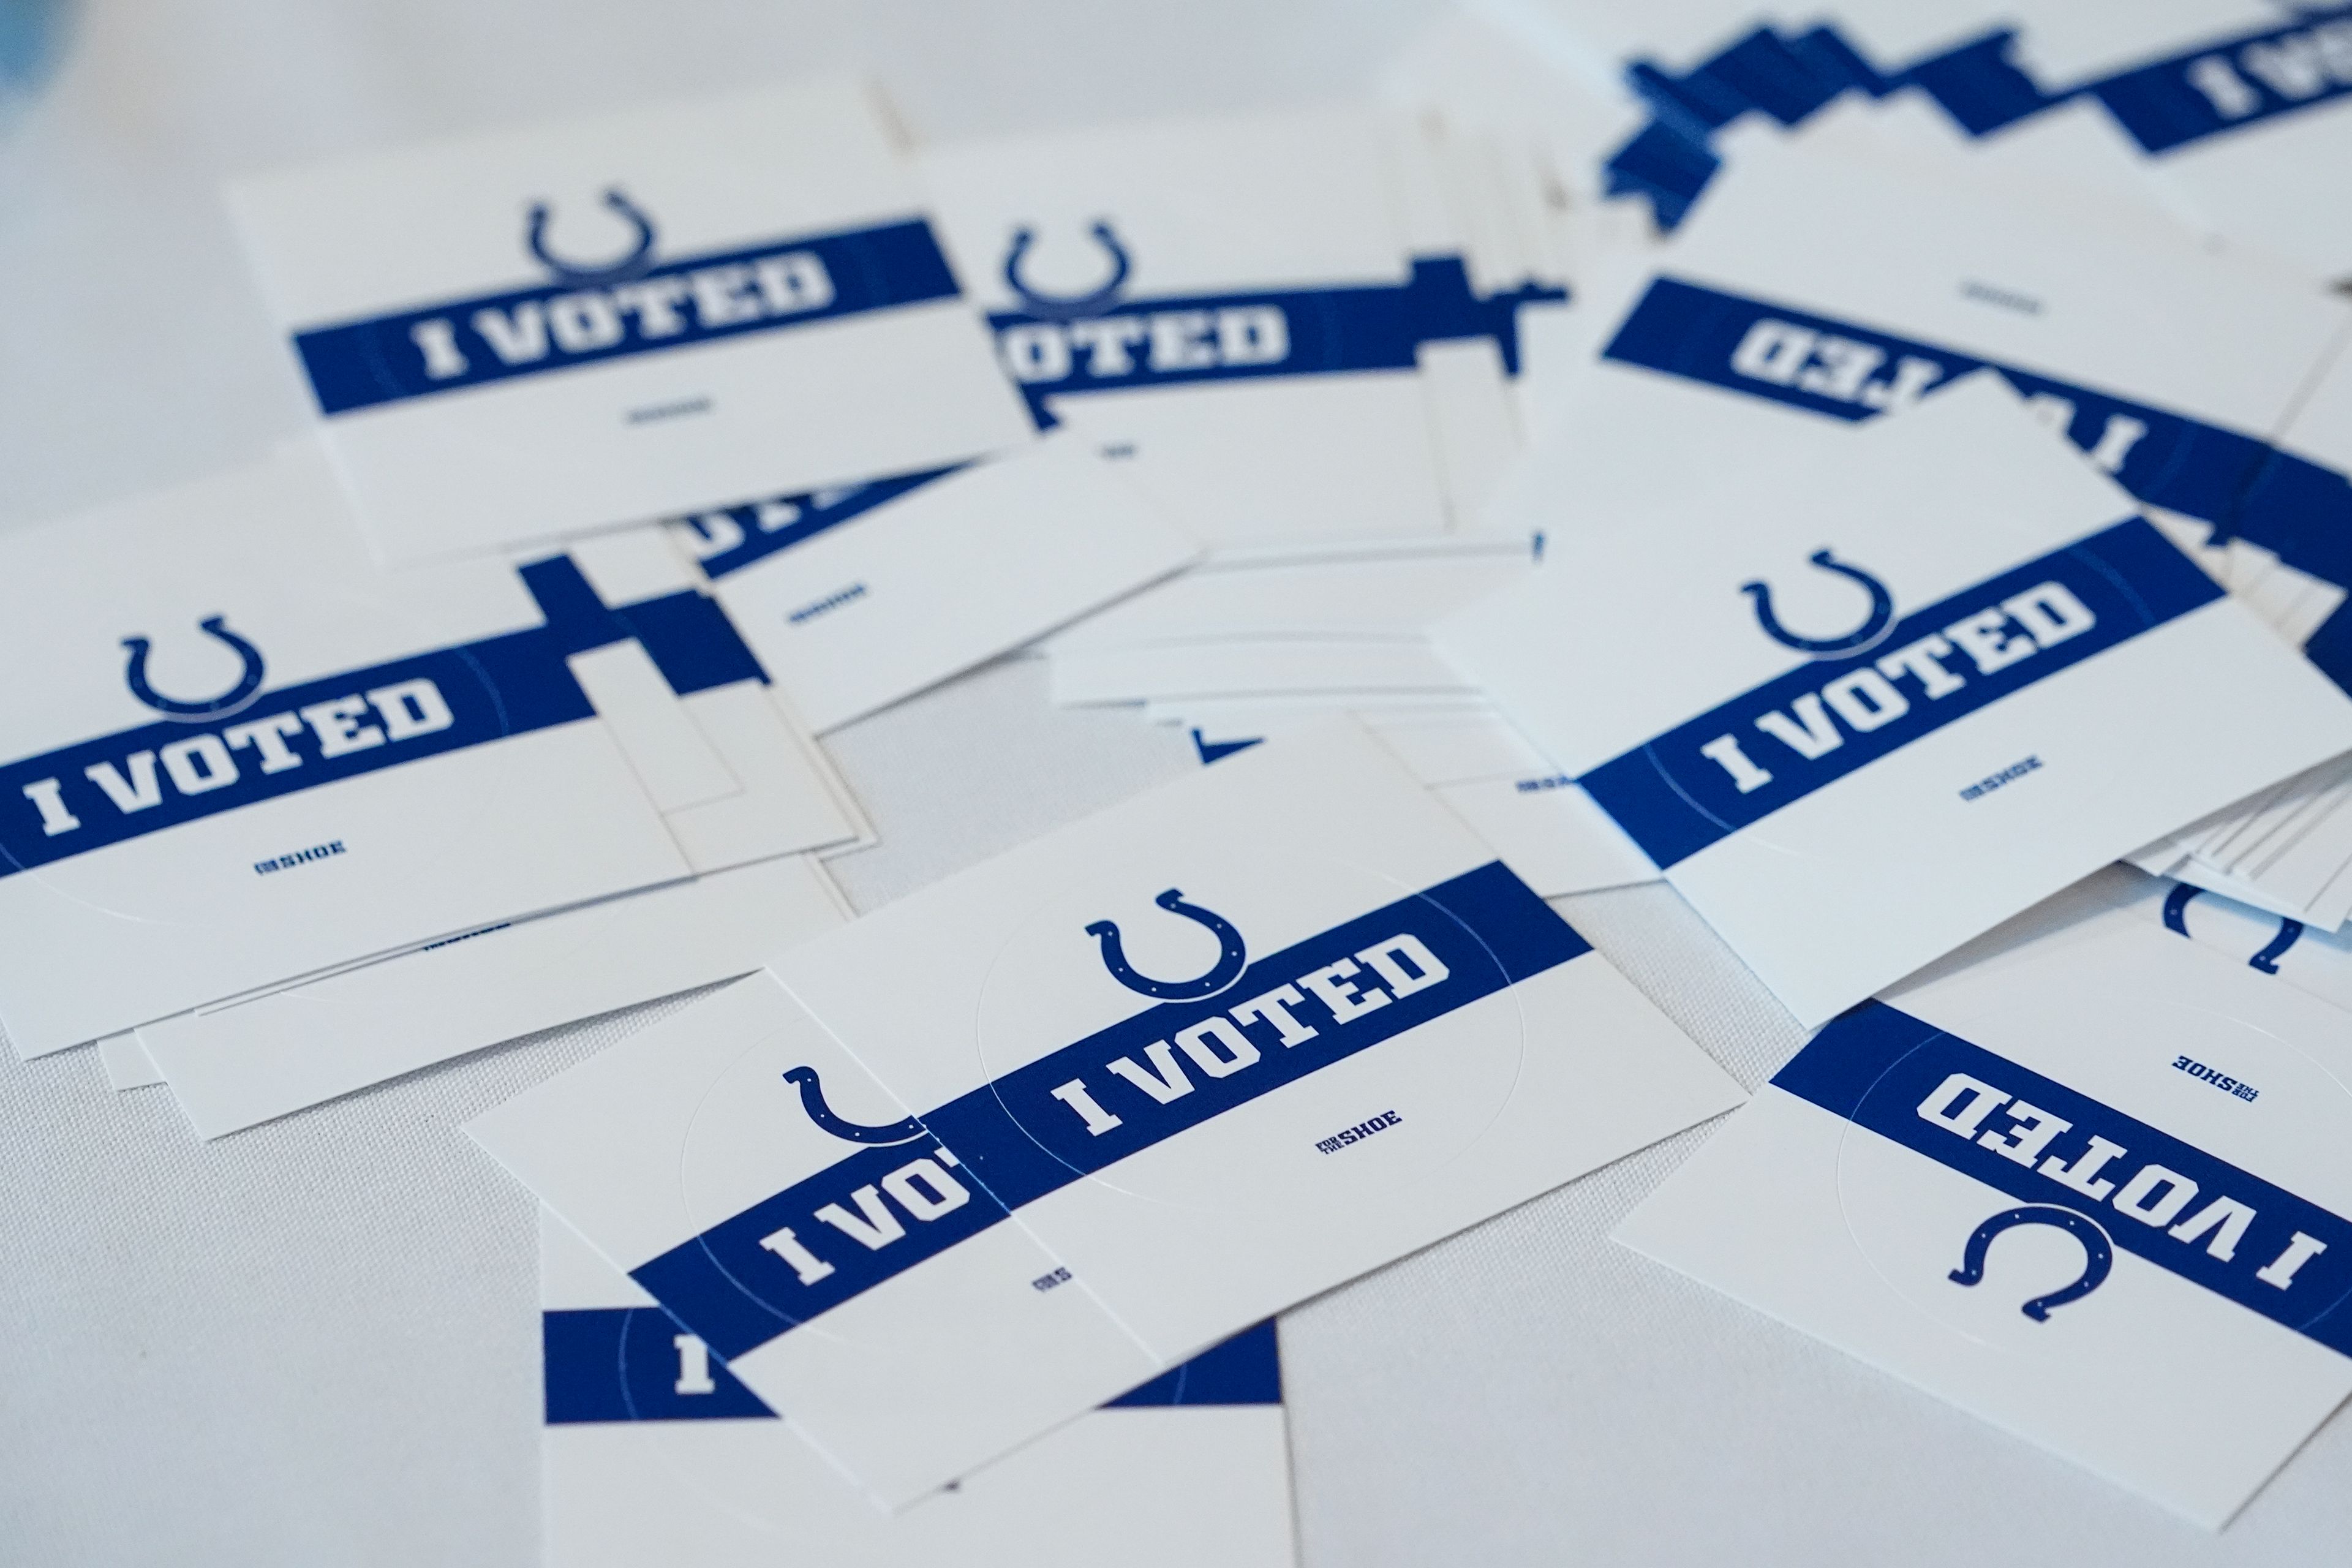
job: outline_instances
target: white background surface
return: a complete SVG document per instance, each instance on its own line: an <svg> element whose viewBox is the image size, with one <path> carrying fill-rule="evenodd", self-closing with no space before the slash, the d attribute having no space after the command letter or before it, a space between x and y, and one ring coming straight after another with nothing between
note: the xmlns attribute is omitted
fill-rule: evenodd
<svg viewBox="0 0 2352 1568"><path fill-rule="evenodd" d="M0 1563L527 1565L535 1563L539 1401L533 1205L455 1131L457 1123L658 1016L658 1006L507 1047L207 1147L191 1138L161 1090L110 1095L91 1052L0 1069ZM28 98L0 62L0 521L15 525L249 457L300 424L302 395L247 281L215 192L227 174L310 157L863 62L922 135L1077 125L1107 115L1280 104L1350 89L1433 7L1406 0L823 4L794 0L495 7L481 1L117 0L81 9L53 80ZM1455 1563L2316 1564L2352 1557L2352 1426L2335 1420L2227 1532L2214 1538L1606 1242L1607 1228L1703 1134L1688 1134L1286 1317L1283 1334L1304 1556L1312 1568ZM851 899L866 908L1193 764L1179 740L1116 714L1050 710L1040 666L1013 662L852 728L833 748L886 841L839 867ZM1570 918L1751 1087L1796 1048L1797 1029L1669 891L1652 888L1570 901ZM0 39L32 1L0 0Z"/></svg>

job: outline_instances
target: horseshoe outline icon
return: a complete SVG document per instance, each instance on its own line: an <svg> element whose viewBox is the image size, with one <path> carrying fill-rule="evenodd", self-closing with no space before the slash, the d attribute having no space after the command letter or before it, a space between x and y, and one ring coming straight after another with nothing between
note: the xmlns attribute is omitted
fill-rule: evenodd
<svg viewBox="0 0 2352 1568"><path fill-rule="evenodd" d="M2290 917L2279 916L2280 928L2269 942L2248 958L2248 965L2263 973L2277 976L2280 959L2295 945L2306 929L2304 923ZM2189 936L2185 917L2188 904L2205 890L2189 884L2179 883L2167 893L2162 910L2163 924L2179 935Z"/></svg>
<svg viewBox="0 0 2352 1568"><path fill-rule="evenodd" d="M1119 927L1110 920L1098 920L1086 926L1085 933L1098 940L1102 961L1112 977L1132 991L1163 1000L1196 1000L1218 994L1238 979L1246 964L1246 945L1238 929L1215 912L1185 901L1178 889L1171 888L1159 894L1153 900L1160 908L1201 924L1217 937L1221 951L1215 963L1203 973L1190 980L1162 981L1141 974L1126 961Z"/></svg>
<svg viewBox="0 0 2352 1568"><path fill-rule="evenodd" d="M835 1114L825 1101L818 1072L812 1067L801 1066L785 1071L781 1077L798 1087L804 1112L822 1131L845 1141L871 1145L888 1145L907 1142L923 1135L927 1129L913 1116L888 1124L876 1126L853 1122Z"/></svg>
<svg viewBox="0 0 2352 1568"><path fill-rule="evenodd" d="M1087 231L1109 257L1113 268L1108 281L1090 292L1074 295L1054 295L1034 290L1022 277L1022 266L1036 237L1034 228L1025 225L1015 229L1002 269L1005 282L1031 315L1044 320L1066 321L1089 317L1112 305L1123 288L1131 269L1131 258L1108 219L1095 221Z"/></svg>
<svg viewBox="0 0 2352 1568"><path fill-rule="evenodd" d="M130 691L142 702L163 713L181 718L205 719L222 716L241 707L261 688L265 676L265 658L254 645L227 627L224 616L213 615L199 621L199 629L236 652L243 664L239 678L227 690L211 699L184 700L164 696L150 683L146 671L152 644L147 637L135 635L123 637L121 644L129 653L124 677Z"/></svg>
<svg viewBox="0 0 2352 1568"><path fill-rule="evenodd" d="M543 200L533 202L529 211L526 245L530 254L562 281L587 285L618 282L638 276L651 267L656 230L651 219L627 198L618 186L605 189L602 204L631 226L635 233L632 250L617 260L604 264L584 265L564 261L549 251L545 241L552 216L552 205Z"/></svg>
<svg viewBox="0 0 2352 1568"><path fill-rule="evenodd" d="M2086 1254L2084 1272L2071 1283L2023 1302L2020 1310L2035 1321L2046 1321L2052 1310L2086 1297L2105 1282L2112 1269L2113 1244L2105 1230L2093 1218L2071 1208L2050 1205L2027 1205L1997 1213L1978 1226L1965 1243L1962 1266L1947 1276L1954 1283L1971 1288L1983 1280L1985 1258L1992 1239L2005 1230L2026 1225L2048 1226L2065 1230L2081 1243Z"/></svg>
<svg viewBox="0 0 2352 1568"><path fill-rule="evenodd" d="M1895 616L1893 595L1882 582L1864 570L1837 559L1827 547L1812 552L1808 558L1812 566L1847 577L1866 589L1871 605L1864 621L1853 633L1823 639L1803 637L1783 626L1773 610L1770 586L1759 579L1741 584L1740 592L1751 597L1759 627L1775 641L1791 648L1817 655L1850 653L1877 641L1894 623Z"/></svg>

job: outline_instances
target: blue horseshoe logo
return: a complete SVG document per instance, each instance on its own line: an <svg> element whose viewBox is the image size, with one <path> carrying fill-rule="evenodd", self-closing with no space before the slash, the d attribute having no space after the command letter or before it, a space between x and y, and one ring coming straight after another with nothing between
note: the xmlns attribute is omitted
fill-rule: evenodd
<svg viewBox="0 0 2352 1568"><path fill-rule="evenodd" d="M1848 577L1867 590L1871 603L1864 621L1852 633L1830 638L1808 638L1788 629L1780 622L1772 607L1770 586L1762 581L1749 581L1739 589L1752 599L1759 626L1772 640L1792 648L1818 655L1849 653L1876 642L1895 621L1893 596L1883 583L1863 569L1837 560L1828 548L1813 552L1808 559L1816 567Z"/></svg>
<svg viewBox="0 0 2352 1568"><path fill-rule="evenodd" d="M817 1070L805 1065L783 1072L782 1079L798 1086L803 1109L813 1122L827 1133L848 1142L878 1145L901 1144L922 1135L926 1130L917 1118L909 1117L879 1127L853 1122L836 1115L825 1102Z"/></svg>
<svg viewBox="0 0 2352 1568"><path fill-rule="evenodd" d="M1111 259L1112 273L1105 284L1086 294L1059 296L1039 292L1029 286L1022 277L1022 265L1035 239L1034 230L1025 225L1015 229L1003 266L1003 280L1031 315L1041 319L1062 321L1080 319L1098 313L1115 301L1130 273L1130 257L1108 220L1097 220L1088 231Z"/></svg>
<svg viewBox="0 0 2352 1568"><path fill-rule="evenodd" d="M163 713L187 719L206 719L225 715L244 705L261 687L265 674L264 656L255 646L228 628L224 616L215 614L198 622L200 630L224 644L238 655L243 666L238 680L215 698L191 700L168 698L155 689L146 678L151 642L145 636L122 637L121 645L130 652L124 677L131 691L140 701Z"/></svg>
<svg viewBox="0 0 2352 1568"><path fill-rule="evenodd" d="M1194 1000L1213 995L1232 984L1241 974L1247 960L1244 941L1236 927L1214 912L1184 901L1178 888L1163 890L1153 900L1160 908L1202 924L1217 937L1220 946L1219 957L1209 970L1190 981L1159 981L1139 973L1126 961L1118 925L1108 920L1097 921L1085 927L1086 934L1098 939L1103 963L1113 977L1131 991L1163 1000Z"/></svg>
<svg viewBox="0 0 2352 1568"><path fill-rule="evenodd" d="M2112 1268L2113 1250L2111 1240L2095 1220L2073 1209L2052 1205L2028 1205L2000 1212L1979 1225L1966 1242L1962 1266L1947 1276L1954 1283L1971 1288L1984 1279L1984 1263L1990 1242L1999 1233L2023 1225L2044 1225L2061 1228L2074 1236L2085 1250L2084 1270L2074 1282L2024 1302L2020 1310L2036 1321L2047 1321L2051 1310L2086 1297L2105 1282Z"/></svg>
<svg viewBox="0 0 2352 1568"><path fill-rule="evenodd" d="M2304 922L2282 916L2280 930L2268 944L2249 958L2249 965L2261 972L2272 975L2278 974L2278 960L2294 946L2305 929Z"/></svg>
<svg viewBox="0 0 2352 1568"><path fill-rule="evenodd" d="M2282 915L2279 930L2270 942L2248 959L2248 965L2265 974L2277 975L2279 960L2296 944L2305 929L2304 922ZM2204 889L2181 882L2168 891L2162 910L2163 924L2179 935L2189 936L2185 917L2186 908Z"/></svg>
<svg viewBox="0 0 2352 1568"><path fill-rule="evenodd" d="M656 233L652 220L630 201L617 186L604 191L602 203L634 227L635 237L632 250L614 262L593 265L582 265L564 261L551 253L546 245L546 232L552 216L551 203L536 201L530 207L526 242L530 253L561 280L587 286L624 281L646 271L651 265Z"/></svg>

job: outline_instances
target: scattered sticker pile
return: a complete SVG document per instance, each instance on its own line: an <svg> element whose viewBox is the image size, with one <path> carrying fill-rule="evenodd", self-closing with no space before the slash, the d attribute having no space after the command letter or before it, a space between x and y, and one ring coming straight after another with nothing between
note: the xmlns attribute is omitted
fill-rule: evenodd
<svg viewBox="0 0 2352 1568"><path fill-rule="evenodd" d="M89 1043L117 1089L164 1085L200 1136L227 1135L503 1040L692 988L732 982L465 1129L542 1202L546 1550L551 1564L1293 1561L1276 1313L1736 1107L1736 1114L1618 1230L1629 1246L2211 1528L2225 1524L2352 1389L2352 217L2303 186L2352 144L2352 8L2189 0L2129 13L2034 0L1977 19L1909 0L1783 16L1717 1L1527 0L1457 13L1412 45L1364 104L911 148L871 88L830 80L256 178L230 196L316 428L234 471L0 537L0 649L45 677L2 693L0 1023L26 1059ZM1209 767L859 917L823 864L877 840L821 737L994 658L1037 658L1053 698L1181 728ZM1813 1036L1752 1100L1545 900L1662 879Z"/></svg>

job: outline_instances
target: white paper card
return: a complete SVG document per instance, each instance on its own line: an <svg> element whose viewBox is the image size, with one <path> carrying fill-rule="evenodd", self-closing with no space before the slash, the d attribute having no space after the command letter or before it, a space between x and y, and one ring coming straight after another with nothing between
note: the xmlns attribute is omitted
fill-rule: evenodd
<svg viewBox="0 0 2352 1568"><path fill-rule="evenodd" d="M2130 500L2040 426L2001 382L1979 374L1901 416L1859 426L1797 422L1701 474L1660 471L1647 504L1560 541L1535 578L1441 626L1438 640L1664 870L1667 878L1803 1023L1814 1026L1992 925L2168 830L2352 746L2352 703L2133 510ZM1659 411L1624 398L1587 406L1587 434L1613 417L1639 430ZM2160 716L2161 722L2117 725L2118 712Z"/></svg>
<svg viewBox="0 0 2352 1568"><path fill-rule="evenodd" d="M1145 1568L1287 1568L1294 1561L1287 1450L1274 1325L1267 1321L893 1517L884 1514L632 1282L543 1208L541 1229L546 1425L541 1447L546 1568L762 1568L802 1561L832 1568L1096 1568L1110 1562Z"/></svg>
<svg viewBox="0 0 2352 1568"><path fill-rule="evenodd" d="M1464 1227L1737 1102L1733 1084L1355 726L1338 726L1254 750L971 870L783 956L760 974L474 1121L468 1131L874 1493L898 1506L1279 1309Z"/></svg>
<svg viewBox="0 0 2352 1568"><path fill-rule="evenodd" d="M876 710L1024 643L1192 561L1198 547L1097 456L1072 437L1053 437L997 461L880 481L845 491L697 514L671 525L679 546L699 562L716 595L796 711L819 733Z"/></svg>
<svg viewBox="0 0 2352 1568"><path fill-rule="evenodd" d="M273 309L309 383L324 430L379 551L394 559L476 551L959 460L1023 441L1028 426L949 266L872 93L853 80L832 80L471 138L256 178L235 186L231 202Z"/></svg>
<svg viewBox="0 0 2352 1568"><path fill-rule="evenodd" d="M467 929L683 877L688 868L608 722L580 686L566 652L625 635L535 599L534 577L495 560L390 574L372 566L324 459L299 447L262 463L0 540L0 649L18 670L42 672L6 689L0 832L10 873L0 879L0 1014L19 1053L37 1055L286 979Z"/></svg>
<svg viewBox="0 0 2352 1568"><path fill-rule="evenodd" d="M2352 1279L2352 1194L2341 1152L2352 1131L2351 1058L2339 1010L2179 941L2138 915L2065 899L1992 934L1920 980L1838 1018L1619 1228L1616 1239L2210 1528L2224 1523L2352 1390L2352 1339L2337 1306Z"/></svg>
<svg viewBox="0 0 2352 1568"><path fill-rule="evenodd" d="M572 910L489 928L247 1001L142 1025L137 1037L201 1137L217 1137L505 1040L746 973L791 943L841 923L847 917L824 872L806 857L783 857Z"/></svg>
<svg viewBox="0 0 2352 1568"><path fill-rule="evenodd" d="M1516 307L1559 291L1477 291L1457 239L1443 255L1416 255L1404 208L1403 163L1420 153L1409 129L1373 111L1348 109L1118 125L930 148L920 160L950 250L996 333L1001 356L1041 424L1062 423L1117 456L1143 489L1215 545L1257 541L1443 532L1461 513L1449 501L1449 459L1465 498L1484 493L1495 458L1460 429L1464 410L1500 405L1506 372L1516 369ZM1482 337L1496 347L1492 359L1441 355L1435 376L1422 372L1425 343Z"/></svg>

